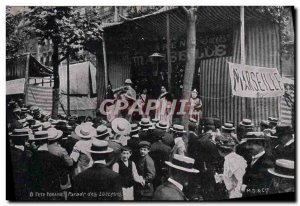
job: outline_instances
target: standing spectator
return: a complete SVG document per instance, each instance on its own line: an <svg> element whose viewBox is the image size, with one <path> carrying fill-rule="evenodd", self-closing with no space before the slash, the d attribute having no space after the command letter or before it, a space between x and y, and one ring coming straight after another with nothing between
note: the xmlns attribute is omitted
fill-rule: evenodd
<svg viewBox="0 0 300 206"><path fill-rule="evenodd" d="M186 152L186 147L182 137L183 137L183 133L185 133L184 126L180 125L178 125L174 124L172 128L169 129L174 133L174 142L175 144L170 153L170 159L172 159L173 158L175 154L184 155L185 155L187 151Z"/></svg>
<svg viewBox="0 0 300 206"><path fill-rule="evenodd" d="M194 173L199 173L199 171L193 168L194 163L194 159L184 156L175 154L173 159L171 160L173 161L167 161L165 162L169 167L170 176L167 182L157 188L154 194L153 200L165 200L163 201L170 200L177 200L179 201L188 200L183 192L184 186L185 188L188 184L189 174Z"/></svg>
<svg viewBox="0 0 300 206"><path fill-rule="evenodd" d="M140 152L140 156L137 161L136 164L137 170L139 175L142 176L145 184L141 185L138 184L136 187L135 194L135 200L151 200L154 192L153 185L152 183L154 179L156 174L155 167L154 163L152 159L148 154L151 148L151 144L149 142L145 141L141 141L139 144Z"/></svg>
<svg viewBox="0 0 300 206"><path fill-rule="evenodd" d="M165 121L168 123L168 128L172 123L172 117L171 108L168 107L172 104L172 99L173 99L171 94L167 92L167 90L166 86L162 85L161 88L161 93L158 98L156 104L156 113L155 118Z"/></svg>
<svg viewBox="0 0 300 206"><path fill-rule="evenodd" d="M122 200L122 188L120 175L107 167L106 164L107 154L112 153L113 149L109 147L107 141L97 140L93 140L93 142L89 152L91 155L93 162L93 166L87 169L81 173L77 175L74 179L73 192L78 193L84 192L85 194L91 193L95 195L86 195L82 197L75 197L74 200L102 200L106 201L111 200Z"/></svg>
<svg viewBox="0 0 300 206"><path fill-rule="evenodd" d="M295 146L293 132L291 126L282 126L278 125L280 126L276 126L276 133L273 135L278 137L279 144L273 149L275 159L282 159L295 160Z"/></svg>

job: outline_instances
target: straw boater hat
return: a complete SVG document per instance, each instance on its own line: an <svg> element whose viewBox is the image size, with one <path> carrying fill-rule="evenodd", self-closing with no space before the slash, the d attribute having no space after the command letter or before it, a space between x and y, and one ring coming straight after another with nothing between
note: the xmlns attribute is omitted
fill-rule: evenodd
<svg viewBox="0 0 300 206"><path fill-rule="evenodd" d="M290 179L294 179L295 172L294 167L294 161L289 160L285 159L277 159L275 163L275 167L273 168L269 168L268 171L270 173L273 175L284 178Z"/></svg>
<svg viewBox="0 0 300 206"><path fill-rule="evenodd" d="M15 113L17 112L21 112L21 111L20 107L17 107L13 109L14 114Z"/></svg>
<svg viewBox="0 0 300 206"><path fill-rule="evenodd" d="M98 154L102 154L109 153L113 152L113 149L109 147L108 148L108 143L107 141L99 140L94 140L92 143L91 149L87 151L91 152L89 153Z"/></svg>
<svg viewBox="0 0 300 206"><path fill-rule="evenodd" d="M165 161L166 164L171 167L185 172L192 173L199 173L199 170L193 168L195 161L193 158L188 157L181 155L175 154L173 159L170 161Z"/></svg>
<svg viewBox="0 0 300 206"><path fill-rule="evenodd" d="M75 128L75 134L84 139L90 139L91 137L95 137L96 135L96 129L89 124L83 123L79 125Z"/></svg>
<svg viewBox="0 0 300 206"><path fill-rule="evenodd" d="M156 127L157 128L165 130L168 128L167 122L162 120L160 121L155 125Z"/></svg>
<svg viewBox="0 0 300 206"><path fill-rule="evenodd" d="M130 134L131 128L130 124L126 119L122 118L115 118L111 123L112 127L112 130L117 134L124 135L128 135Z"/></svg>
<svg viewBox="0 0 300 206"><path fill-rule="evenodd" d="M9 136L14 137L21 137L28 136L29 134L29 129L23 128L21 129L14 129L12 133L11 131L9 134Z"/></svg>
<svg viewBox="0 0 300 206"><path fill-rule="evenodd" d="M243 119L240 123L240 125L247 127L252 127L255 125L251 122L253 121L249 119Z"/></svg>
<svg viewBox="0 0 300 206"><path fill-rule="evenodd" d="M142 128L137 125L139 124L131 124L131 132L129 133L133 134L131 133L136 133Z"/></svg>
<svg viewBox="0 0 300 206"><path fill-rule="evenodd" d="M33 137L30 138L31 141L37 141L44 140L48 140L48 132L46 131L39 131L35 132Z"/></svg>
<svg viewBox="0 0 300 206"><path fill-rule="evenodd" d="M140 126L147 127L151 127L152 125L149 118L142 118L140 122L139 123Z"/></svg>
<svg viewBox="0 0 300 206"><path fill-rule="evenodd" d="M127 84L133 84L131 80L132 79L126 79L125 82Z"/></svg>
<svg viewBox="0 0 300 206"><path fill-rule="evenodd" d="M155 124L159 122L160 120L158 118L154 118L150 121L154 124Z"/></svg>
<svg viewBox="0 0 300 206"><path fill-rule="evenodd" d="M60 130L58 130L54 128L51 128L47 130L48 134L48 140L51 141L59 139L61 136L62 138L63 132Z"/></svg>
<svg viewBox="0 0 300 206"><path fill-rule="evenodd" d="M235 130L235 126L234 128L233 124L229 123L225 123L221 128L222 128L222 132L231 132Z"/></svg>
<svg viewBox="0 0 300 206"><path fill-rule="evenodd" d="M33 132L42 130L42 126L41 122L37 121L36 120L34 125L31 125L31 128Z"/></svg>
<svg viewBox="0 0 300 206"><path fill-rule="evenodd" d="M28 108L26 107L22 107L21 110L22 113L24 113L28 112Z"/></svg>
<svg viewBox="0 0 300 206"><path fill-rule="evenodd" d="M253 142L262 142L266 141L266 137L265 139L264 134L263 132L247 132L244 137L241 141L240 143L248 142L246 143Z"/></svg>
<svg viewBox="0 0 300 206"><path fill-rule="evenodd" d="M170 128L171 131L178 133L184 133L187 131L184 130L184 126L176 124L174 124L173 127Z"/></svg>
<svg viewBox="0 0 300 206"><path fill-rule="evenodd" d="M97 133L95 137L96 139L103 140L111 135L111 131L110 131L111 129L104 125L101 125L97 127L96 130Z"/></svg>
<svg viewBox="0 0 300 206"><path fill-rule="evenodd" d="M272 117L268 117L268 121L271 123L273 123L277 124L278 122L278 118Z"/></svg>
<svg viewBox="0 0 300 206"><path fill-rule="evenodd" d="M49 122L45 122L43 123L42 124L42 130L46 131L51 128L51 123Z"/></svg>

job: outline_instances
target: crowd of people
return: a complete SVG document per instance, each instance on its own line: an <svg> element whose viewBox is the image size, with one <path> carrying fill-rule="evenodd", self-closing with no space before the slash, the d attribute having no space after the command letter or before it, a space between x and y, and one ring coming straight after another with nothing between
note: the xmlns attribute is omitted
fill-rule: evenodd
<svg viewBox="0 0 300 206"><path fill-rule="evenodd" d="M295 184L294 164L295 152L293 129L289 126L280 125L277 118L271 117L261 123L260 127L257 132L251 119L244 119L235 127L234 122L225 122L222 126L219 118L203 118L199 121L191 117L187 127L180 124L170 123L169 119L154 117L143 117L138 121L131 120L121 117L114 118L111 122L101 118L93 118L80 119L77 115L64 116L54 119L35 105L25 105L23 101L10 101L7 106L7 127L16 200L111 200L115 201L128 200L140 201L145 200L191 200L195 201L227 199L288 192L294 192Z"/></svg>

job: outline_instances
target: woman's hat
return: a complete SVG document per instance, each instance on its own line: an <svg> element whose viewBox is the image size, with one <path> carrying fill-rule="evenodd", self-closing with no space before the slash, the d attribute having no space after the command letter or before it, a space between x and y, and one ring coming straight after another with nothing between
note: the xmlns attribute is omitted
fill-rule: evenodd
<svg viewBox="0 0 300 206"><path fill-rule="evenodd" d="M170 128L171 131L178 133L184 133L187 131L184 130L184 126L176 124L174 124L173 127Z"/></svg>
<svg viewBox="0 0 300 206"><path fill-rule="evenodd" d="M137 125L139 124L132 124L130 125L131 127L131 133L130 131L131 135L133 133L139 132L138 131L142 128Z"/></svg>
<svg viewBox="0 0 300 206"><path fill-rule="evenodd" d="M225 123L221 128L222 128L222 132L230 132L235 130L235 126L234 128L233 124L229 123Z"/></svg>
<svg viewBox="0 0 300 206"><path fill-rule="evenodd" d="M125 135L129 135L131 131L131 126L130 124L126 119L122 118L115 118L111 123L112 129L116 134Z"/></svg>
<svg viewBox="0 0 300 206"><path fill-rule="evenodd" d="M231 137L228 135L217 135L215 139L217 148L228 150L232 150L236 144L232 137Z"/></svg>
<svg viewBox="0 0 300 206"><path fill-rule="evenodd" d="M166 130L168 127L167 122L162 120L160 121L158 123L157 122L155 126L157 126L155 127L161 129Z"/></svg>
<svg viewBox="0 0 300 206"><path fill-rule="evenodd" d="M144 148L145 147L149 149L150 151L151 147L151 143L147 141L141 141L138 146L140 147L138 148Z"/></svg>
<svg viewBox="0 0 300 206"><path fill-rule="evenodd" d="M108 142L103 140L93 140L92 145L90 150L87 150L91 153L98 154L102 154L109 153L113 152L113 149L109 147L108 146Z"/></svg>
<svg viewBox="0 0 300 206"><path fill-rule="evenodd" d="M269 168L268 171L270 173L273 175L284 178L293 179L294 179L294 171L295 173L294 166L294 161L289 160L285 159L277 159L275 163L275 167L273 168Z"/></svg>
<svg viewBox="0 0 300 206"><path fill-rule="evenodd" d="M197 93L199 92L195 89L191 91L193 92L191 93Z"/></svg>
<svg viewBox="0 0 300 206"><path fill-rule="evenodd" d="M96 130L97 133L95 137L96 138L100 140L104 140L106 137L110 136L111 133L110 132L111 129L104 125L101 125L97 127Z"/></svg>
<svg viewBox="0 0 300 206"><path fill-rule="evenodd" d="M148 127L152 126L152 125L149 118L142 118L140 122L139 121L139 125L144 127Z"/></svg>
<svg viewBox="0 0 300 206"><path fill-rule="evenodd" d="M126 79L125 82L125 84L133 84L131 80L132 79Z"/></svg>
<svg viewBox="0 0 300 206"><path fill-rule="evenodd" d="M34 141L47 140L48 138L48 132L46 131L38 131L36 132L35 132L33 137L29 139L32 141Z"/></svg>
<svg viewBox="0 0 300 206"><path fill-rule="evenodd" d="M240 123L240 125L247 127L252 127L255 125L251 122L253 121L249 119L243 119Z"/></svg>
<svg viewBox="0 0 300 206"><path fill-rule="evenodd" d="M166 164L171 167L185 172L192 173L199 173L199 170L193 168L195 161L193 158L187 157L183 155L181 155L175 154L172 160L170 161L165 161Z"/></svg>
<svg viewBox="0 0 300 206"><path fill-rule="evenodd" d="M52 141L60 138L63 134L64 133L60 130L58 130L54 128L50 128L47 130L48 134L48 140Z"/></svg>
<svg viewBox="0 0 300 206"><path fill-rule="evenodd" d="M96 129L89 124L85 123L83 123L79 125L75 128L75 134L84 139L90 139L91 137L95 137L96 135Z"/></svg>

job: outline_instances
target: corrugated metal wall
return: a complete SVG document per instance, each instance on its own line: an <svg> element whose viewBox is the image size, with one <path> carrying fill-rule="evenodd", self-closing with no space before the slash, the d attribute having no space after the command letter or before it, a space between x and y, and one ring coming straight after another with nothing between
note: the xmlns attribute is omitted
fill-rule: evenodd
<svg viewBox="0 0 300 206"><path fill-rule="evenodd" d="M108 77L112 85L112 88L116 88L122 86L127 78L130 78L130 61L128 56L126 55L119 55L115 54L117 55L110 55L106 58L108 58Z"/></svg>
<svg viewBox="0 0 300 206"><path fill-rule="evenodd" d="M222 122L229 121L234 121L236 125L246 115L242 113L245 108L245 98L243 101L241 97L232 96L229 73L227 61L228 62L240 63L240 34L239 27L234 29L233 52L233 56L205 60L201 61L199 70L200 76L200 95L203 102L203 114L207 117L215 116L221 118ZM270 67L277 67L280 73L279 64L279 40L278 33L275 31L279 28L277 26L269 23L256 23L251 25L246 23L245 29L246 59L246 64L255 66ZM262 98L252 99L248 98L248 101L252 111L247 115L254 120L255 126L259 126L261 120L266 119L270 116L279 117L280 102L280 98Z"/></svg>

